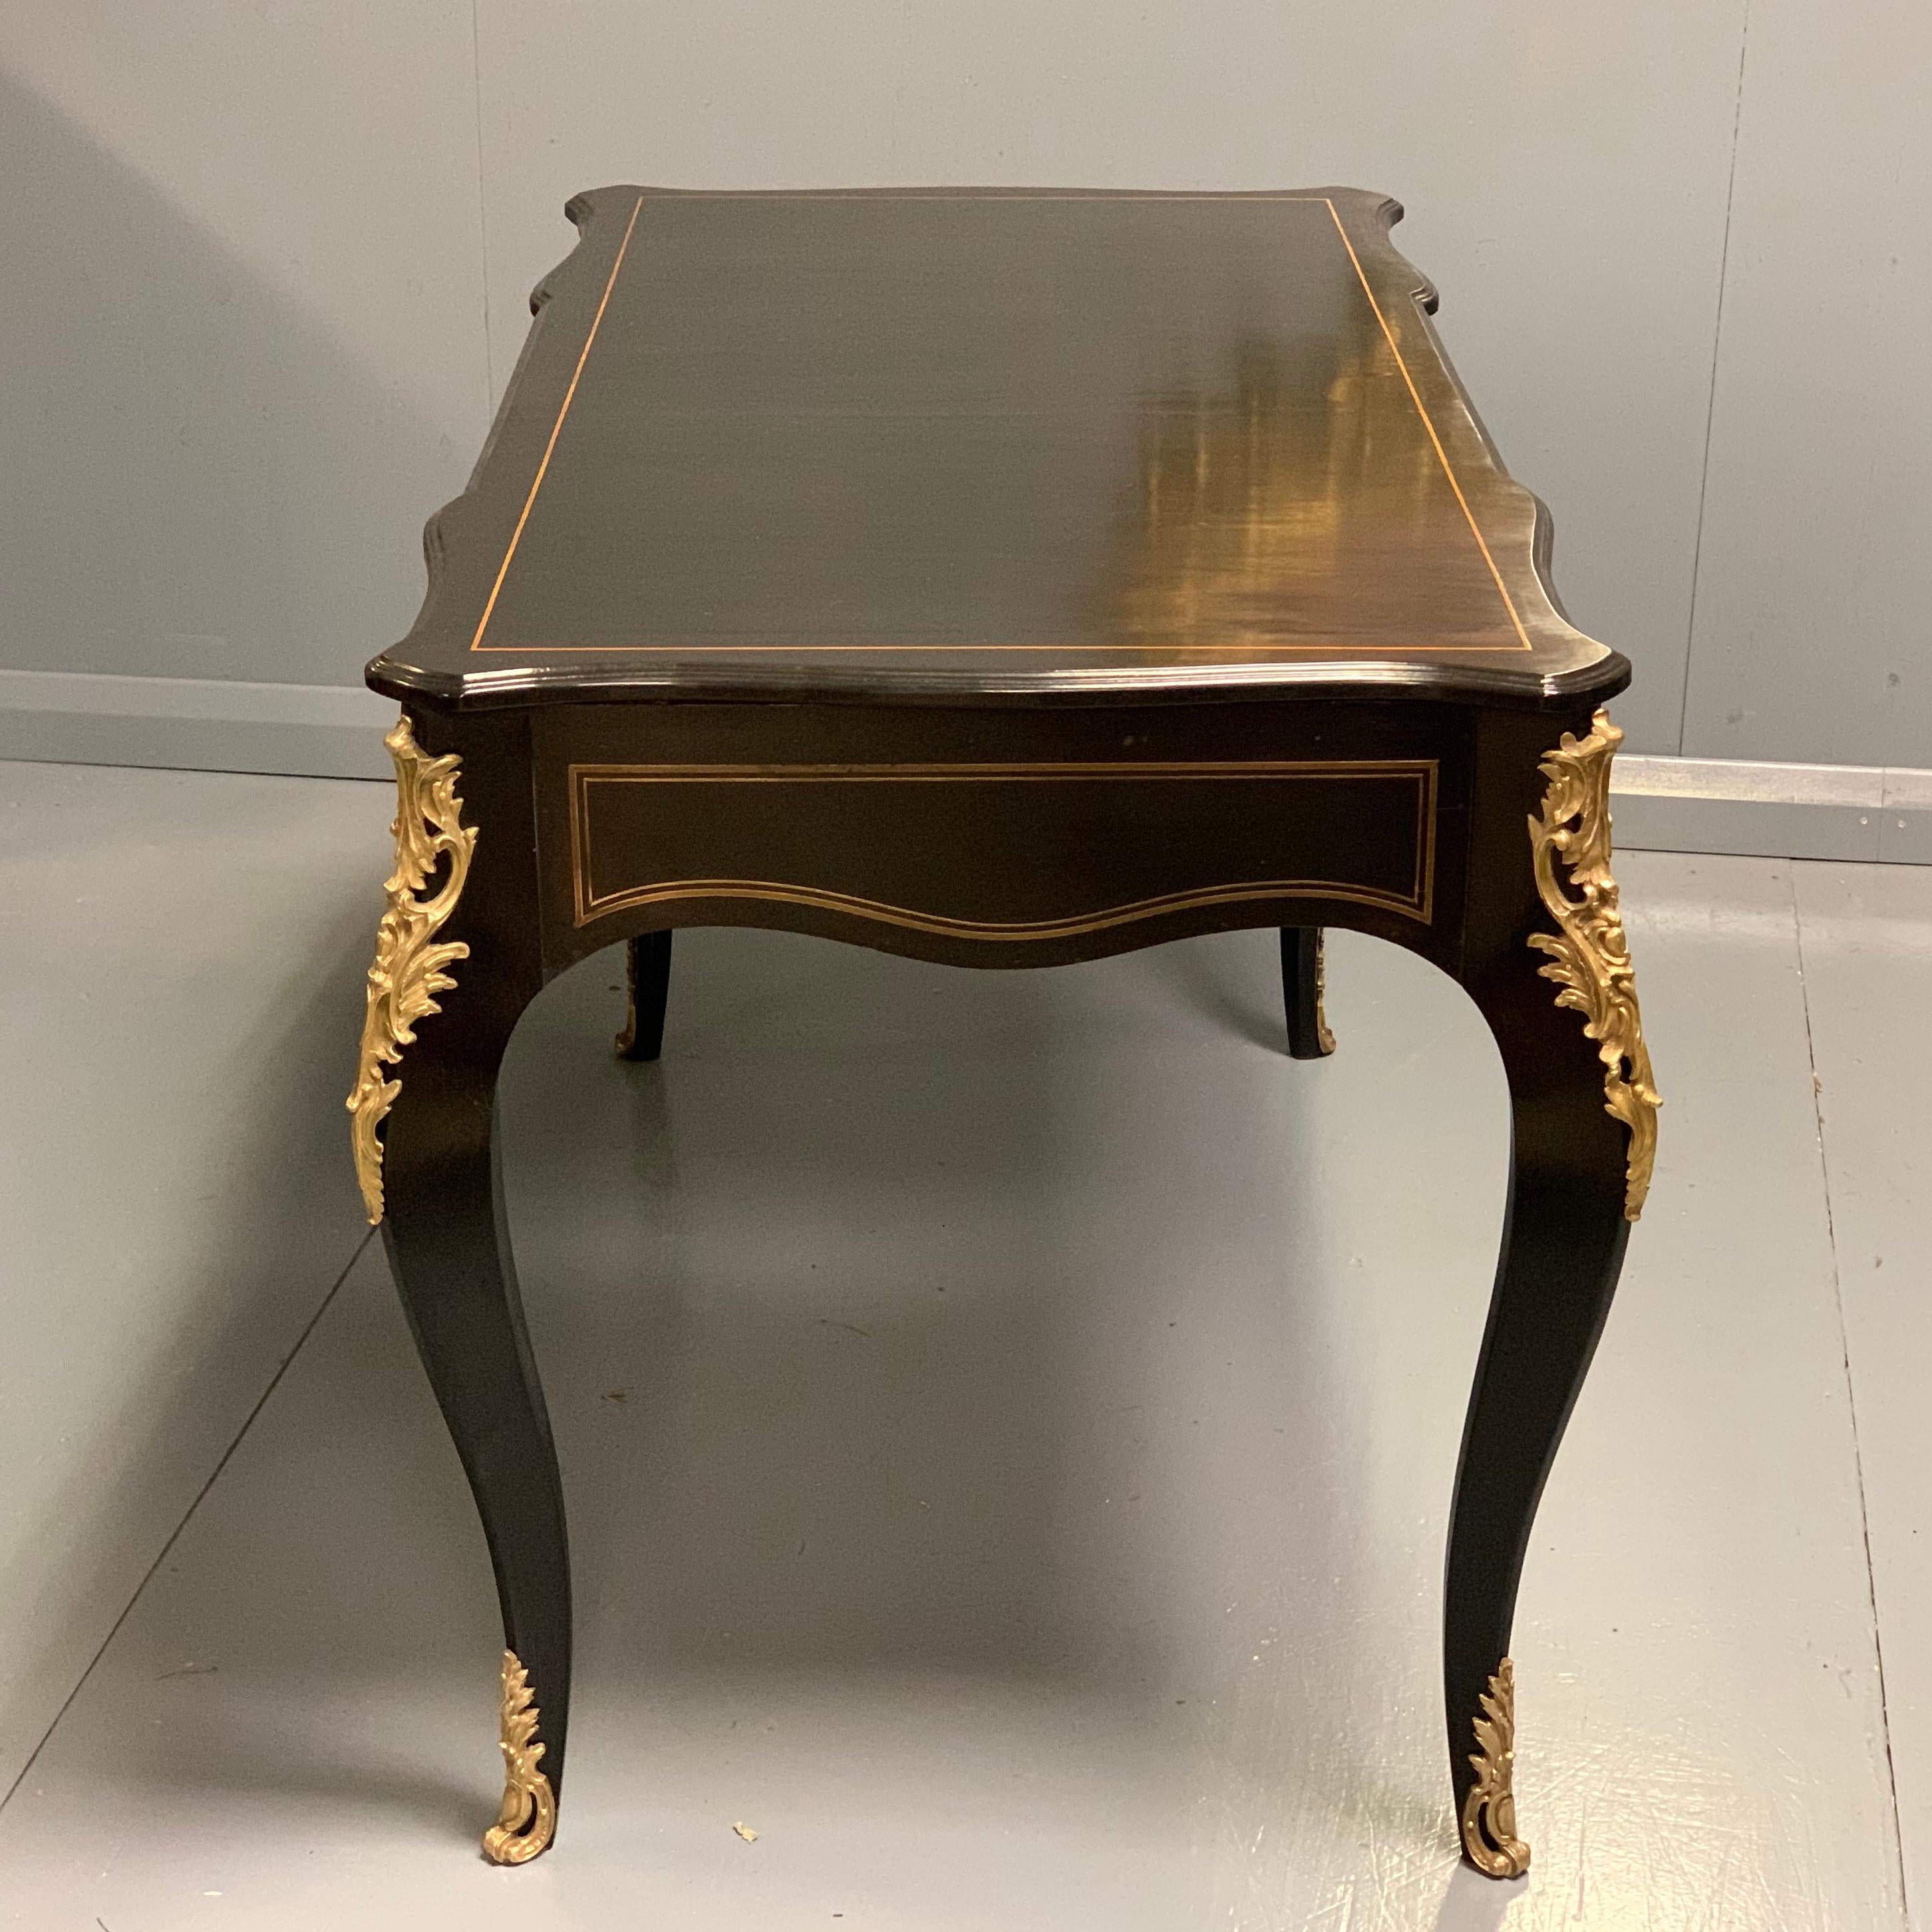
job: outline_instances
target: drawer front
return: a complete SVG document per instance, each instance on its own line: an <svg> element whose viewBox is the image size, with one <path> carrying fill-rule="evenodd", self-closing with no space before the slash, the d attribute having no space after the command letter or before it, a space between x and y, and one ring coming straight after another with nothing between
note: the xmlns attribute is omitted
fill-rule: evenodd
<svg viewBox="0 0 1932 1932"><path fill-rule="evenodd" d="M572 763L566 769L572 924L580 930L617 914L662 908L666 923L689 922L694 908L736 904L800 908L934 935L1007 946L1070 938L1210 907L1250 906L1316 898L1354 903L1426 926L1433 910L1438 768L1433 759L759 764Z"/></svg>

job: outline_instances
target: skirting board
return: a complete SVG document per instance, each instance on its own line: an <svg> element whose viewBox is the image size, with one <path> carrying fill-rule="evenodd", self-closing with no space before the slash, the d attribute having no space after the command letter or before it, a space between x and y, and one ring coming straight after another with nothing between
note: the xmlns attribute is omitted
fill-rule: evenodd
<svg viewBox="0 0 1932 1932"><path fill-rule="evenodd" d="M1776 763L1626 754L1616 759L1611 784L1615 843L1618 848L1888 862L1932 864L1932 771L1916 769Z"/></svg>
<svg viewBox="0 0 1932 1932"><path fill-rule="evenodd" d="M364 688L152 676L101 675L0 669L0 758L361 778L393 777L392 767L381 740L397 714L394 704Z"/></svg>
<svg viewBox="0 0 1932 1932"><path fill-rule="evenodd" d="M362 778L388 778L392 769L380 736L396 713L392 703L356 688L0 670L0 758ZM1616 760L1612 787L1616 844L1622 848L1932 864L1932 770L1623 755Z"/></svg>

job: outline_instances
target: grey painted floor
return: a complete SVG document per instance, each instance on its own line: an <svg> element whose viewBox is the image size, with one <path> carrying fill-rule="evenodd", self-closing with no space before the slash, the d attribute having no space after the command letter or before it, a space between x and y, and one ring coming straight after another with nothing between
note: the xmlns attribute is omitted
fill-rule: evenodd
<svg viewBox="0 0 1932 1932"><path fill-rule="evenodd" d="M583 1660L565 1820L553 1854L515 1873L484 1866L474 1845L496 1802L494 1611L481 1537L374 1247L362 1250L338 1146L356 999L343 934L373 926L387 802L356 784L9 766L1 987L24 1081L4 1129L28 1242L10 1256L7 1449L33 1508L12 1525L18 1550L85 1544L89 1587L0 1595L0 1644L41 1659L29 1686L48 1716L133 1598L0 1821L0 1924L136 1932L192 1927L1058 1928L1894 1929L1932 1909L1932 1484L1918 1436L1931 1350L1932 1174L1921 1115L1932 1075L1932 872L1631 854L1620 863L1666 1112L1658 1178L1606 1342L1542 1510L1519 1619L1519 1804L1535 1870L1505 1887L1456 1869L1434 1689L1440 1553L1458 1430L1499 1226L1506 1117L1500 1072L1472 1008L1420 961L1344 934L1330 950L1334 1060L1301 1066L1280 1054L1270 939L1239 934L1049 974L954 974L777 934L682 935L662 1067L616 1064L614 955L590 961L546 993L516 1040L504 1091L512 1218L574 1510ZM144 1587L134 1586L292 1347L293 1357ZM145 1472L144 1509L106 1505Z"/></svg>

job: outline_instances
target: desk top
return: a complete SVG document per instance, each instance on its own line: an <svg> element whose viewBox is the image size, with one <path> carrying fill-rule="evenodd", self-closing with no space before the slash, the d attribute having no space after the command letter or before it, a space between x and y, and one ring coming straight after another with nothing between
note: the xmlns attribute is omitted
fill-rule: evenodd
<svg viewBox="0 0 1932 1932"><path fill-rule="evenodd" d="M1546 582L1547 514L1502 468L1428 323L1434 292L1390 243L1396 203L1355 189L1227 195L956 190L711 194L620 187L573 200L580 244L532 298L536 321L469 488L429 524L430 592L410 636L369 667L377 689L437 705L706 696L989 702L1408 692L1538 704L1609 694L1628 680L1625 661L1567 623Z"/></svg>

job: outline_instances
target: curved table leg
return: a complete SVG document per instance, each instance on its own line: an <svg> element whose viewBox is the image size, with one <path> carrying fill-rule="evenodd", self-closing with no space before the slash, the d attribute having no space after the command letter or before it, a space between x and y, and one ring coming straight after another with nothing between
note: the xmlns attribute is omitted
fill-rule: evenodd
<svg viewBox="0 0 1932 1932"><path fill-rule="evenodd" d="M528 837L516 822L516 771L506 761L474 773L479 810L472 813L455 788L471 782L454 754L431 760L416 748L406 720L388 740L398 773L398 857L371 970L358 1080L350 1100L358 1171L370 1220L380 1222L392 1270L417 1347L472 1490L494 1568L504 1628L500 1739L506 1766L503 1808L484 1848L496 1863L525 1863L550 1843L563 1764L572 1670L570 1579L562 1496L549 1424L520 1306L499 1184L494 1101L498 1069L515 1022L542 979L527 938L536 928Z"/></svg>
<svg viewBox="0 0 1932 1932"><path fill-rule="evenodd" d="M1620 1157L1610 1188L1593 1185L1564 1162L1555 1146L1564 1110L1602 1118L1602 1087L1588 1068L1568 1093L1526 1096L1511 1082L1516 1112L1516 1144L1501 1261L1465 1430L1449 1540L1444 1606L1444 1685L1453 1780L1466 1855L1490 1876L1512 1876L1528 1867L1528 1850L1516 1836L1512 1796L1514 1679L1508 1654L1517 1586L1538 1500L1610 1306L1630 1229L1622 1208Z"/></svg>
<svg viewBox="0 0 1932 1932"><path fill-rule="evenodd" d="M1281 962L1288 1049L1291 1057L1304 1060L1326 1057L1334 1052L1336 1042L1326 1023L1324 1003L1325 978L1324 929L1318 927L1290 927L1280 929Z"/></svg>
<svg viewBox="0 0 1932 1932"><path fill-rule="evenodd" d="M627 1016L624 1029L616 1036L616 1052L620 1058L634 1062L652 1062L660 1058L668 1000L673 932L670 929L632 937L627 946Z"/></svg>
<svg viewBox="0 0 1932 1932"><path fill-rule="evenodd" d="M1568 736L1540 768L1550 784L1524 855L1532 893L1493 909L1489 944L1475 943L1466 980L1496 1036L1508 1077L1514 1125L1510 1191L1499 1266L1466 1421L1450 1532L1444 1608L1444 1695L1454 1784L1466 1856L1488 1876L1508 1878L1527 1869L1530 1848L1517 1836L1514 1796L1514 1677L1508 1654L1517 1586L1539 1498L1609 1312L1630 1232L1648 1183L1657 1103L1608 858L1608 757L1616 737L1600 713L1598 731L1581 742Z"/></svg>
<svg viewBox="0 0 1932 1932"><path fill-rule="evenodd" d="M473 1066L431 1071L428 1056L412 1049L405 1084L423 1090L393 1115L387 1144L389 1206L383 1225L386 1246L416 1346L469 1479L490 1551L500 1604L506 1654L501 1739L507 1766L504 1810L484 1846L495 1862L524 1863L549 1844L562 1779L571 1688L572 1617L568 1550L561 1484L543 1394L529 1343L502 1207L490 1073Z"/></svg>

